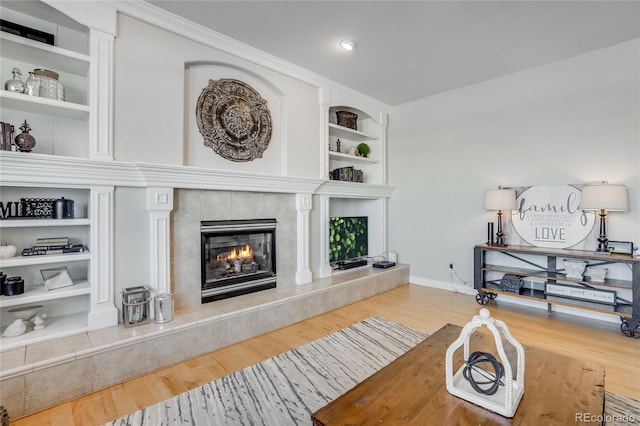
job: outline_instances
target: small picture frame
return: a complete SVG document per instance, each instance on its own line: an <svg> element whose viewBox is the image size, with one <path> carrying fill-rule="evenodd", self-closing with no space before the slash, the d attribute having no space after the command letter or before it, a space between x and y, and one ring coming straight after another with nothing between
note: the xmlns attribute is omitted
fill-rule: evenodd
<svg viewBox="0 0 640 426"><path fill-rule="evenodd" d="M67 267L61 267L57 268L52 268L48 269L40 270L40 272L43 278L44 284L48 290L52 290L65 287L71 286L74 284L68 272Z"/></svg>

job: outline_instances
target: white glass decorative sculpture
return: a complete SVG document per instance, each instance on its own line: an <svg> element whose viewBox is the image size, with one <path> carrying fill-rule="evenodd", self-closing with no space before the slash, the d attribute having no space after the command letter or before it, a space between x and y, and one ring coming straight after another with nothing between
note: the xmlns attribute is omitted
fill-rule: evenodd
<svg viewBox="0 0 640 426"><path fill-rule="evenodd" d="M524 392L524 380L525 360L523 347L510 333L504 322L491 318L489 310L481 309L479 315L474 316L472 320L465 325L459 337L450 346L447 350L445 367L446 371L446 385L448 393L507 417L513 417ZM496 360L500 362L505 370L502 379L498 378L500 384L494 394L479 393L464 376L465 364L455 373L453 369L453 356L459 348L463 346L465 363L469 360L470 337L476 329L484 325L490 330L495 340L495 345L499 355ZM503 346L503 336L514 347L517 353L517 362L515 379L512 368ZM495 379L491 372L483 370L482 375Z"/></svg>
<svg viewBox="0 0 640 426"><path fill-rule="evenodd" d="M583 280L583 274L588 263L584 261L578 261L565 259L563 260L566 276L566 278L570 279Z"/></svg>
<svg viewBox="0 0 640 426"><path fill-rule="evenodd" d="M586 269L585 275L590 277L590 282L595 282L604 283L607 273L608 269L607 268L599 267L592 267L588 266Z"/></svg>

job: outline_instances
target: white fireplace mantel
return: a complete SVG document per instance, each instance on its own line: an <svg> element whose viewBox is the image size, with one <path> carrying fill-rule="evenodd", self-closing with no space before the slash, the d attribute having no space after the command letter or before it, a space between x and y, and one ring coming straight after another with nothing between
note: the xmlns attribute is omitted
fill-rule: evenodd
<svg viewBox="0 0 640 426"><path fill-rule="evenodd" d="M285 193L313 193L323 184L324 180L261 174L257 173L218 170L175 165L95 160L91 159L5 151L0 153L0 180L4 185L53 187L85 187L89 185L109 185L125 187L164 187L194 189L247 191Z"/></svg>
<svg viewBox="0 0 640 426"><path fill-rule="evenodd" d="M146 188L148 213L150 220L150 246L153 254L150 264L150 272L158 291L167 291L169 287L170 249L169 215L172 209L171 193L175 189L192 189L296 194L298 259L297 263L296 284L311 282L312 276L309 266L310 239L309 212L312 208L312 195L319 195L324 199L330 197L365 198L389 198L395 188L384 185L367 185L318 179L261 174L257 173L230 171L175 165L103 160L6 151L0 153L0 180L4 186L38 187L53 188L128 187ZM105 225L109 236L112 231L112 224L101 224L100 228Z"/></svg>

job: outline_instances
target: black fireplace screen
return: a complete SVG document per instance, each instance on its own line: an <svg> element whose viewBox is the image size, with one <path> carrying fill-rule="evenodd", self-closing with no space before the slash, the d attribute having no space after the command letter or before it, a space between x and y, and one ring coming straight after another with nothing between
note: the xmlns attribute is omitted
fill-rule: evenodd
<svg viewBox="0 0 640 426"><path fill-rule="evenodd" d="M208 221L201 222L201 231L202 303L208 302L247 293L275 287L276 283L275 241L276 219L257 219L255 220Z"/></svg>

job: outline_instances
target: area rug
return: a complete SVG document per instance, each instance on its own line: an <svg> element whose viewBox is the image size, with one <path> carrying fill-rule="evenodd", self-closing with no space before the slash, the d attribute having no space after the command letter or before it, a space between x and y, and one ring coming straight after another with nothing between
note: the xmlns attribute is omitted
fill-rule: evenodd
<svg viewBox="0 0 640 426"><path fill-rule="evenodd" d="M372 317L297 348L231 374L194 389L111 422L106 425L138 425L142 426L175 425L279 425L311 425L311 414L346 392L428 337L427 333L378 317ZM640 424L640 402L607 392L604 420L611 425Z"/></svg>
<svg viewBox="0 0 640 426"><path fill-rule="evenodd" d="M372 317L304 345L184 393L111 422L107 425L270 425L309 425L311 414L346 392L382 368L426 338L426 333L377 317Z"/></svg>

